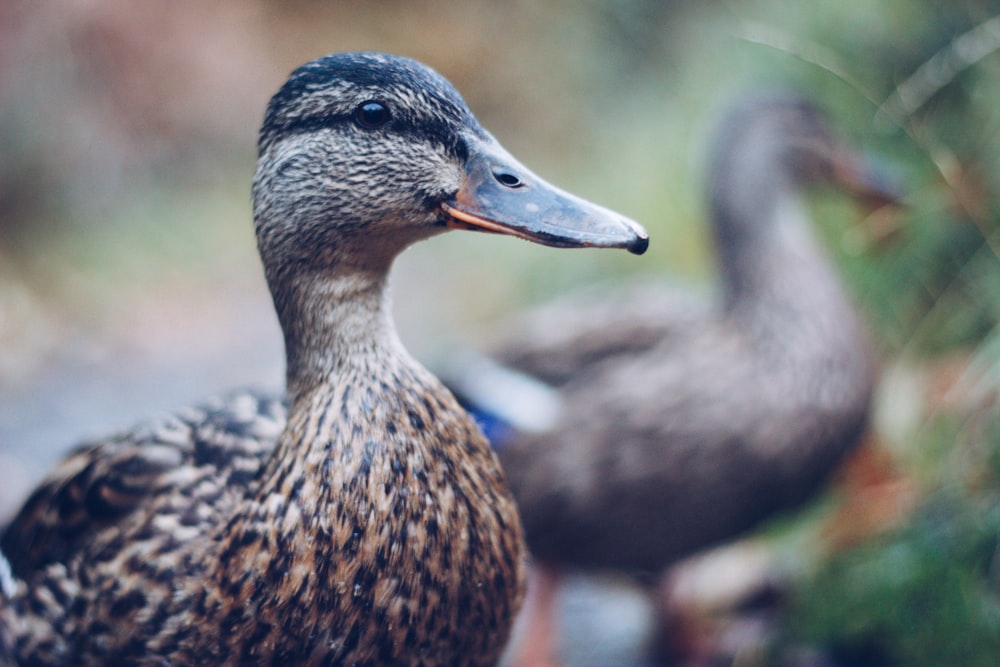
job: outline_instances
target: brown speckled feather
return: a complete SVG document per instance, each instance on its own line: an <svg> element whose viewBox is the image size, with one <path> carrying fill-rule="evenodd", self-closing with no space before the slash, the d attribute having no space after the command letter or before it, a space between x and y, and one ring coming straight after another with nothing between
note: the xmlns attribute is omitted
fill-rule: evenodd
<svg viewBox="0 0 1000 667"><path fill-rule="evenodd" d="M66 457L33 492L13 521L4 530L0 547L18 576L25 577L51 563L66 561L106 527L121 522L127 515L143 509L156 495L179 493L176 470L192 467L217 480L221 486L240 488L255 477L264 458L271 452L287 417L287 408L283 398L242 390L195 407L160 416L131 431L97 443L84 444Z"/></svg>
<svg viewBox="0 0 1000 667"><path fill-rule="evenodd" d="M18 639L18 652L51 665L80 654L145 665L158 657L181 663L243 664L265 661L326 664L346 657L375 664L435 664L442 651L467 657L496 655L496 637L483 629L509 626L513 611L508 592L519 590L518 519L506 494L500 469L477 432L466 420L448 417L459 409L448 394L402 391L399 372L381 396L359 379L348 378L339 395L323 397L324 407L339 415L332 429L317 418L289 425L300 443L324 441L311 470L297 459L269 456L285 420L281 402L238 393L203 410L191 410L73 455L62 468L72 476L42 486L8 530L11 545L28 545L28 552L10 551L15 563L34 556L30 570L16 570L35 586L15 603L43 612L45 622ZM99 638L113 621L116 635L142 639L123 646L80 646L79 637ZM211 520L240 505L240 520L212 527ZM354 622L359 609L379 622L363 625ZM313 524L314 536L303 545L302 523ZM443 450L464 441L467 457ZM250 493L266 478L278 488ZM407 577L382 578L383 570L405 572ZM455 630L464 627L467 644L457 644ZM72 508L66 523L50 513ZM466 595L470 586L481 592L475 604ZM369 435L358 448L352 438L360 431ZM227 630L223 636L209 619L218 619ZM122 591L114 597L99 594L108 587ZM36 536L33 541L18 542L20 535ZM59 629L54 644L49 624ZM390 442L376 437L391 432ZM267 460L278 468L264 471ZM89 588L69 585L84 580Z"/></svg>

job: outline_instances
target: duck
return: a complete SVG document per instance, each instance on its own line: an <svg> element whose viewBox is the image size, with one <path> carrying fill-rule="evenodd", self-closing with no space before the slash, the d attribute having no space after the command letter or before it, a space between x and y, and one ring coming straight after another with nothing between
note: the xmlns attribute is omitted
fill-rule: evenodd
<svg viewBox="0 0 1000 667"><path fill-rule="evenodd" d="M736 102L722 118L708 162L708 208L720 289L710 294L660 281L595 286L535 307L501 326L492 345L441 372L447 383L487 428L517 500L536 569L535 615L520 664L558 664L552 613L561 573L571 569L625 573L648 582L685 557L739 537L773 516L800 506L816 494L839 461L859 443L869 420L878 367L866 327L811 227L807 196L818 187L838 188L874 209L898 200L898 186L837 135L819 108L799 93L761 90Z"/></svg>
<svg viewBox="0 0 1000 667"><path fill-rule="evenodd" d="M36 489L4 530L0 543L7 567L0 614L0 662L29 665L263 664L428 666L496 664L524 594L525 552L520 519L497 458L477 427L442 383L404 350L391 319L387 278L393 261L407 246L453 228L506 235L554 247L622 248L640 255L649 244L645 229L627 218L554 187L519 163L480 125L454 86L432 69L409 58L371 52L329 54L297 68L269 102L260 132L252 198L257 245L285 341L286 393L275 397L242 389L81 447L69 455Z"/></svg>

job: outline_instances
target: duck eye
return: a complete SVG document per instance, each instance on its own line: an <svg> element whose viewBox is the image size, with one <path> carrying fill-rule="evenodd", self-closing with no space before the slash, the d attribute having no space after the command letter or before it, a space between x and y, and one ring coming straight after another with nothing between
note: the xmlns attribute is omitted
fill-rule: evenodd
<svg viewBox="0 0 1000 667"><path fill-rule="evenodd" d="M374 129L388 123L391 117L388 107L383 103L376 101L368 101L359 105L355 111L355 120L358 125L365 129Z"/></svg>

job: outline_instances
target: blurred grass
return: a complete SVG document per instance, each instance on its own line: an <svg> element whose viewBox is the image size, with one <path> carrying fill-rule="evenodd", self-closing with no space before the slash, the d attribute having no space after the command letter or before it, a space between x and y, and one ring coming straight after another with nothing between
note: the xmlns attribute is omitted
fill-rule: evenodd
<svg viewBox="0 0 1000 667"><path fill-rule="evenodd" d="M395 303L403 337L419 356L432 357L473 339L517 307L596 281L666 272L697 281L712 281L702 190L707 137L720 110L735 94L761 86L792 86L816 98L847 136L864 146L908 185L907 205L885 244L858 226L859 210L841 200L820 196L814 208L819 227L874 331L887 371L875 423L902 476L914 479L925 499L908 523L817 564L814 576L802 584L795 640L875 653L899 664L977 664L998 649L996 552L1000 440L996 403L1000 380L1000 60L995 33L979 35L981 59L967 63L969 33L1000 12L1000 2L900 0L794 4L772 0L701 2L639 0L530 2L237 2L142 5L110 1L72 4L15 0L0 6L0 386L0 459L20 462L27 485L49 459L35 451L43 427L62 426L51 442L65 446L106 422L84 420L66 405L97 413L82 377L105 377L108 415L137 414L208 394L206 358L238 365L238 381L277 386L281 369L247 361L259 340L261 360L281 354L254 247L248 200L255 134L266 100L292 68L317 55L336 50L378 49L414 56L434 66L457 85L481 120L511 152L547 179L641 221L651 232L651 250L641 260L619 252L553 252L510 240L455 234L415 247L401 259L395 273ZM924 82L928 98L915 108L881 107L928 61L939 65ZM136 385L162 388L140 398Z"/></svg>
<svg viewBox="0 0 1000 667"><path fill-rule="evenodd" d="M964 493L951 490L932 494L904 528L832 557L799 592L789 617L788 635L799 641L826 647L838 665L964 665L995 665L1000 651L1000 600L997 589L997 536L1000 531L1000 504L995 494L973 499Z"/></svg>

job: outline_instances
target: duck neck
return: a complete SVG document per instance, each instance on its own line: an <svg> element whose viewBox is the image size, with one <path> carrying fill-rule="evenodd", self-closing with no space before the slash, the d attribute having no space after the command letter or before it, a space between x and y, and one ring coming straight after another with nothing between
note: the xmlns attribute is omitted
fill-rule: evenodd
<svg viewBox="0 0 1000 667"><path fill-rule="evenodd" d="M771 171L759 170L759 177L746 180L742 194L738 189L725 190L714 202L715 239L722 283L723 307L727 316L740 322L742 331L772 347L775 342L784 342L789 347L811 357L837 355L854 351L865 344L863 329L831 264L811 232L807 204L790 179Z"/></svg>
<svg viewBox="0 0 1000 667"><path fill-rule="evenodd" d="M290 408L286 425L259 475L252 499L238 507L215 541L219 598L259 624L285 627L293 645L306 641L335 647L360 619L382 619L366 641L391 653L386 664L411 664L398 653L413 649L398 633L406 633L429 598L444 609L465 609L462 619L450 614L451 628L434 628L435 651L461 659L482 654L493 665L518 605L523 585L523 545L518 516L494 454L475 426L441 384L405 352L391 322L386 288L388 261L383 270L335 268L301 275L292 282L271 281L287 347ZM296 617L305 605L316 612ZM495 636L482 632L484 627L497 628Z"/></svg>
<svg viewBox="0 0 1000 667"><path fill-rule="evenodd" d="M757 206L731 205L727 201L716 207L713 217L716 251L721 276L723 297L726 309L731 311L746 305L778 297L777 292L786 291L794 292L799 286L788 284L790 278L807 264L820 265L819 250L808 233L804 202L793 191L774 191L765 201L756 202Z"/></svg>
<svg viewBox="0 0 1000 667"><path fill-rule="evenodd" d="M343 271L329 269L322 272L308 273L298 276L285 289L275 290L275 302L285 339L286 353L286 382L292 410L316 390L338 383L337 379L346 375L355 376L360 366L372 373L379 367L374 361L391 359L405 354L391 320L386 271L359 270Z"/></svg>

